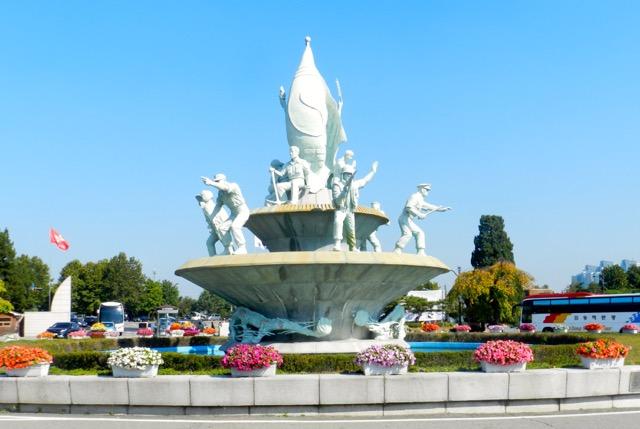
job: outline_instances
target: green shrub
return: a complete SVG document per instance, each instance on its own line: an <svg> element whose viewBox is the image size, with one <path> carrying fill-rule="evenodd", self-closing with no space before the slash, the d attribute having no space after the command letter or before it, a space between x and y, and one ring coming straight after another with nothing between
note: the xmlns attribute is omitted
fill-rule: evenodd
<svg viewBox="0 0 640 429"><path fill-rule="evenodd" d="M107 365L108 353L93 351L83 351L79 352L74 352L54 354L54 360L53 365L58 368L66 370L82 369L83 370L104 370L110 367Z"/></svg>
<svg viewBox="0 0 640 429"><path fill-rule="evenodd" d="M354 362L355 354L285 354L283 357L283 364L280 370L286 373L350 373L358 371L359 367Z"/></svg>

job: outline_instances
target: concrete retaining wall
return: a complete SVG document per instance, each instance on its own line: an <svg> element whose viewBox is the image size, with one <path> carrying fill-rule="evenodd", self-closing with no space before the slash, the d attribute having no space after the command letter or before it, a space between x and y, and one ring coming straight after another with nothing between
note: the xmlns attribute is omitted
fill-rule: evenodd
<svg viewBox="0 0 640 429"><path fill-rule="evenodd" d="M640 408L640 366L627 366L621 369L601 370L566 369L530 370L522 373L492 374L473 372L429 373L413 373L401 376L325 375L281 375L265 378L232 378L224 376L161 376L150 379L131 379L91 376L51 376L40 378L18 378L0 377L0 408L16 411L32 412L144 414L217 414L221 415L254 414L279 414L300 415L329 414L352 415L390 415L464 413L513 413L569 411L591 409Z"/></svg>

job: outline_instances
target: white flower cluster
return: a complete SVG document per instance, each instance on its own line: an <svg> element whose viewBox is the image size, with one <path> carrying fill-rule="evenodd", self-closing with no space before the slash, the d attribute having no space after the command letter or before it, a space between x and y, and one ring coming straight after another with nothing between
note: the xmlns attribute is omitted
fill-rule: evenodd
<svg viewBox="0 0 640 429"><path fill-rule="evenodd" d="M136 369L143 370L150 365L160 365L164 363L159 352L149 348L139 347L133 347L129 348L122 348L115 351L111 352L107 362L111 366L115 366L130 369Z"/></svg>

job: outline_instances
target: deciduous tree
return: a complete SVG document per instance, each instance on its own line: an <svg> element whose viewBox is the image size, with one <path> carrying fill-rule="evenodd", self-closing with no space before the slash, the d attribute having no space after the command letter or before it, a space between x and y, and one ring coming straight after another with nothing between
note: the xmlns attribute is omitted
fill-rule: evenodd
<svg viewBox="0 0 640 429"><path fill-rule="evenodd" d="M486 269L479 269L459 274L451 290L446 299L448 308L453 309L457 307L459 298L463 303L463 315L468 322L490 323L517 323L517 315L513 311L513 307L521 301L524 295L524 290L532 286L532 277L524 271L519 270L511 263L500 262Z"/></svg>
<svg viewBox="0 0 640 429"><path fill-rule="evenodd" d="M603 290L624 290L628 288L628 282L627 275L622 267L618 265L614 265L606 267L602 270L600 278L600 285Z"/></svg>

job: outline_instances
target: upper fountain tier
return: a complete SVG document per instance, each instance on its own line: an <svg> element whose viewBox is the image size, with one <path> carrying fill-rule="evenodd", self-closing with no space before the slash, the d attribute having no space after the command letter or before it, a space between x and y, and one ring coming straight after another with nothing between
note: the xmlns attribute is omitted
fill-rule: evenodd
<svg viewBox="0 0 640 429"><path fill-rule="evenodd" d="M253 210L249 219L245 225L272 252L332 250L333 245L333 225L334 209L331 204L284 204L282 205L258 208ZM381 225L387 224L389 220L383 212L368 207L358 206L355 212L356 240L362 242Z"/></svg>

